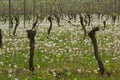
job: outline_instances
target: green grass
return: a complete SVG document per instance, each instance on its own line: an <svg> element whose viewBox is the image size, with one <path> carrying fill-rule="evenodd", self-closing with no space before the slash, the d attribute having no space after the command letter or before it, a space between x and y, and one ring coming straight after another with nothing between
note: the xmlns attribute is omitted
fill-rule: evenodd
<svg viewBox="0 0 120 80"><path fill-rule="evenodd" d="M87 35L84 40L83 35L81 32L83 30L79 30L76 28L71 26L72 30L68 30L64 27L59 27L59 29L57 29L58 27L53 28L49 41L46 37L46 34L45 29L47 28L38 29L38 32L36 36L36 44L34 60L34 63L35 71L30 73L28 64L29 56L29 49L27 48L29 45L29 40L26 40L28 39L24 37L27 35L23 35L23 37L18 35L15 41L12 42L8 40L10 38L4 34L6 41L3 43L6 48L4 48L2 52L5 54L0 55L0 61L4 63L3 65L0 65L0 72L1 70L0 76L0 80L13 80L16 78L20 80L119 80L120 72L119 64L120 60L119 55L120 57L120 55L115 53L115 49L111 47L110 47L106 45L115 41L111 38L111 34L113 37L113 34L109 32L107 34L107 32L103 35L95 33L98 41L99 51L99 53L104 64L106 69L106 71L104 75L99 75L101 74L97 73L98 67L97 62L94 57L93 48L91 41ZM58 77L54 77L52 70L56 69L56 76ZM66 29L62 32L59 31L62 29L64 28ZM106 39L108 36L108 40L104 41L105 37ZM12 50L9 48L13 48L13 50ZM107 50L103 49L105 48L109 50ZM11 50L6 49L8 48ZM14 45L12 44L15 43ZM12 75L11 77L9 76Z"/></svg>

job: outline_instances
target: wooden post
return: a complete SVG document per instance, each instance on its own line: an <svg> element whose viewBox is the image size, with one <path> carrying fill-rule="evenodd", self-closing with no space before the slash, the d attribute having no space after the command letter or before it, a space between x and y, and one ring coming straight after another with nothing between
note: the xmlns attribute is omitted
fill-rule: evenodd
<svg viewBox="0 0 120 80"><path fill-rule="evenodd" d="M120 0L118 0L118 21L119 23L120 15Z"/></svg>
<svg viewBox="0 0 120 80"><path fill-rule="evenodd" d="M26 0L24 0L24 27L25 29L25 25L26 17Z"/></svg>
<svg viewBox="0 0 120 80"><path fill-rule="evenodd" d="M97 27L95 28L88 33L88 34L92 41L92 43L94 47L94 54L99 66L100 70L99 70L101 74L104 74L105 70L104 66L102 62L99 54L98 53L98 48L97 41L95 36L95 32L98 31L99 31L99 27Z"/></svg>
<svg viewBox="0 0 120 80"><path fill-rule="evenodd" d="M13 27L11 25L11 0L9 0L9 28Z"/></svg>
<svg viewBox="0 0 120 80"><path fill-rule="evenodd" d="M35 39L36 31L34 30L27 30L28 35L28 39L30 39L30 52L29 56L30 54L29 61L29 70L33 72L35 70L33 64L34 51L35 45L34 47L35 43Z"/></svg>
<svg viewBox="0 0 120 80"><path fill-rule="evenodd" d="M35 0L33 0L33 24L35 20L35 14L36 16L35 9L35 3L36 5Z"/></svg>

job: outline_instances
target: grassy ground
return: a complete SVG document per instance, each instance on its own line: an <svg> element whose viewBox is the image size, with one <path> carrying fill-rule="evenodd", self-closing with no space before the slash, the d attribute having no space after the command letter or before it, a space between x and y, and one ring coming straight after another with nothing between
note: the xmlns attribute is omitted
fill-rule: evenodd
<svg viewBox="0 0 120 80"><path fill-rule="evenodd" d="M3 37L3 48L0 52L0 80L119 80L120 78L120 67L119 69L120 63L120 52L119 48L120 42L120 38L119 33L120 27L119 25L111 26L113 25L108 25L106 30L104 32L102 29L102 25L99 26L101 26L101 30L95 34L98 41L99 53L105 66L106 71L104 75L100 75L98 71L99 69L96 61L94 57L93 48L90 38L87 35L84 39L83 32L83 31L80 26L76 26L74 27L69 25L65 26L58 27L54 25L49 39L46 38L46 35L48 27L45 25L40 25L37 31L35 49L34 64L35 70L34 72L30 72L28 67L29 51L29 40L27 39L27 35L24 29L20 27L17 31L17 35L16 37L12 37L9 33L8 29L2 27ZM87 31L91 30L91 26L87 26ZM2 24L1 24L1 26L7 26Z"/></svg>

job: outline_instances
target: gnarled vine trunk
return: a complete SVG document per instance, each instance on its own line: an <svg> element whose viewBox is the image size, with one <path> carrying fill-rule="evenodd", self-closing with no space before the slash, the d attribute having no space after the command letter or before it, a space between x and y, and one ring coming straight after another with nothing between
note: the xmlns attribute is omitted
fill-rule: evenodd
<svg viewBox="0 0 120 80"><path fill-rule="evenodd" d="M105 31L106 25L106 20L103 21L104 29Z"/></svg>
<svg viewBox="0 0 120 80"><path fill-rule="evenodd" d="M30 39L30 52L29 56L30 54L29 61L29 69L30 71L34 71L35 70L33 64L34 51L35 45L34 47L35 43L35 39L36 31L34 30L27 30L28 35L28 39Z"/></svg>
<svg viewBox="0 0 120 80"><path fill-rule="evenodd" d="M58 27L60 26L60 17L56 14L53 15L55 16Z"/></svg>
<svg viewBox="0 0 120 80"><path fill-rule="evenodd" d="M15 20L16 22L13 34L15 36L17 28L19 24L19 16L15 16Z"/></svg>
<svg viewBox="0 0 120 80"><path fill-rule="evenodd" d="M92 43L94 47L94 51L95 57L98 63L100 70L99 70L102 75L105 71L105 69L100 57L100 55L98 53L98 48L97 41L95 36L95 32L98 31L99 31L99 27L97 27L95 28L88 33L88 34L92 41Z"/></svg>
<svg viewBox="0 0 120 80"><path fill-rule="evenodd" d="M2 48L2 30L0 28L0 48Z"/></svg>
<svg viewBox="0 0 120 80"><path fill-rule="evenodd" d="M85 37L87 33L85 27L84 22L84 20L81 14L80 16L80 22L82 27L84 31L84 35Z"/></svg>
<svg viewBox="0 0 120 80"><path fill-rule="evenodd" d="M47 37L48 39L52 28L52 23L53 19L50 15L48 18L48 20L50 23L50 25L48 31Z"/></svg>
<svg viewBox="0 0 120 80"><path fill-rule="evenodd" d="M31 30L34 29L35 29L36 26L38 22L38 15L36 15L36 21L34 22Z"/></svg>

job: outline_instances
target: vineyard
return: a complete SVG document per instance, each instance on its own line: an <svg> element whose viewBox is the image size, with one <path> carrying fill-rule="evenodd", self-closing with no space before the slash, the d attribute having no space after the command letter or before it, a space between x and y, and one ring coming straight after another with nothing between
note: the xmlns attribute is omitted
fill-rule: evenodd
<svg viewBox="0 0 120 80"><path fill-rule="evenodd" d="M120 47L120 1L118 0L0 0L1 5L0 6L0 80L119 80L120 78Z"/></svg>

